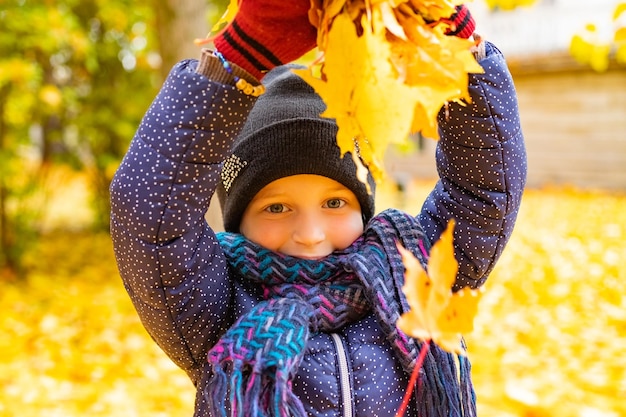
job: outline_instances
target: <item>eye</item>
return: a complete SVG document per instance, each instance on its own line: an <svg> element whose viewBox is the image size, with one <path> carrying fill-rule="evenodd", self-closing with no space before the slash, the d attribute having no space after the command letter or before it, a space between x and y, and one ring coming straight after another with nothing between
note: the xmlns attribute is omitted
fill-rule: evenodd
<svg viewBox="0 0 626 417"><path fill-rule="evenodd" d="M274 203L274 204L269 205L265 210L271 213L281 213L287 211L287 208L282 204L278 203Z"/></svg>
<svg viewBox="0 0 626 417"><path fill-rule="evenodd" d="M326 207L333 209L340 208L342 207L346 204L344 200L337 198L332 198L334 199L329 199L325 204Z"/></svg>

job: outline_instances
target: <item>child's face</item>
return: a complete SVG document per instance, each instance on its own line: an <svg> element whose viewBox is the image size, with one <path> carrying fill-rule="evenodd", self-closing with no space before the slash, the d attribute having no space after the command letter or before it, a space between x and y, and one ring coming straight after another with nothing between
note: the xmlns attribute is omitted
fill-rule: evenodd
<svg viewBox="0 0 626 417"><path fill-rule="evenodd" d="M250 240L268 249L288 255L308 259L321 259L334 251L348 248L363 232L364 228L360 205L354 193L339 183L326 177L315 175L302 174L282 178L271 182L258 192L249 204L244 213L240 227L241 233Z"/></svg>

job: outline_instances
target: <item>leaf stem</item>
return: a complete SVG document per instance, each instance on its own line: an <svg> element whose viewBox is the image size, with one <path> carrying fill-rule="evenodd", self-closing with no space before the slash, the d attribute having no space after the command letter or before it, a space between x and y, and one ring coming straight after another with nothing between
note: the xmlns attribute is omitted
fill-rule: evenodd
<svg viewBox="0 0 626 417"><path fill-rule="evenodd" d="M405 412L413 392L413 390L417 382L420 370L422 366L430 346L431 340L426 340L422 345L416 364L413 370L402 402L396 414L396 417L402 417Z"/></svg>

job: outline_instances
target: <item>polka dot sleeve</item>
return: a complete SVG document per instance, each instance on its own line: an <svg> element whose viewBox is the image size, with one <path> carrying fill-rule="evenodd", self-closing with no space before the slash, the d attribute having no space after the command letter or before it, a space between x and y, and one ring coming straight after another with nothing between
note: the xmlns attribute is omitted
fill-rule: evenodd
<svg viewBox="0 0 626 417"><path fill-rule="evenodd" d="M484 283L502 252L513 230L525 184L527 167L524 141L521 129L515 88L504 58L498 49L490 43L486 43L486 57L480 63L486 72L470 76L469 86L472 103L467 105L450 104L447 114L443 109L439 116L440 140L437 145L436 160L440 179L425 202L419 218L429 237L433 242L438 239L450 218L454 218L457 223L454 235L456 257L459 262L456 290L465 286L476 288Z"/></svg>
<svg viewBox="0 0 626 417"><path fill-rule="evenodd" d="M240 129L253 103L252 99L239 92L235 87L213 81L195 71L197 61L189 60L176 65L146 113L111 184L111 233L119 271L128 292L146 329L166 353L182 368L193 374L204 361L209 348L230 325L227 313L232 287L228 277L226 263L213 233L203 219L218 180L222 161L226 157L233 139Z"/></svg>

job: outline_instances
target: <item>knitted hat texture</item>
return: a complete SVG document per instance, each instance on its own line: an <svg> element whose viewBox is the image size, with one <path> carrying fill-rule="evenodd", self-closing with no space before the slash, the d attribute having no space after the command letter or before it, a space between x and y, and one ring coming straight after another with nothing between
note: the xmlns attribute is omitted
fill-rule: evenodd
<svg viewBox="0 0 626 417"><path fill-rule="evenodd" d="M372 193L368 193L367 188L356 176L356 167L351 155L347 153L342 157L336 142L338 128L335 120L319 117L327 107L311 86L290 70L301 67L292 65L278 66L266 74L263 81L267 91L259 97L232 148L232 155L225 160L221 175L221 183L217 190L222 209L224 227L227 232L239 232L240 223L246 208L254 196L265 186L278 179L299 174L313 174L327 177L340 183L353 192L359 201L365 223L374 215L374 197L375 183L370 174L368 180Z"/></svg>

